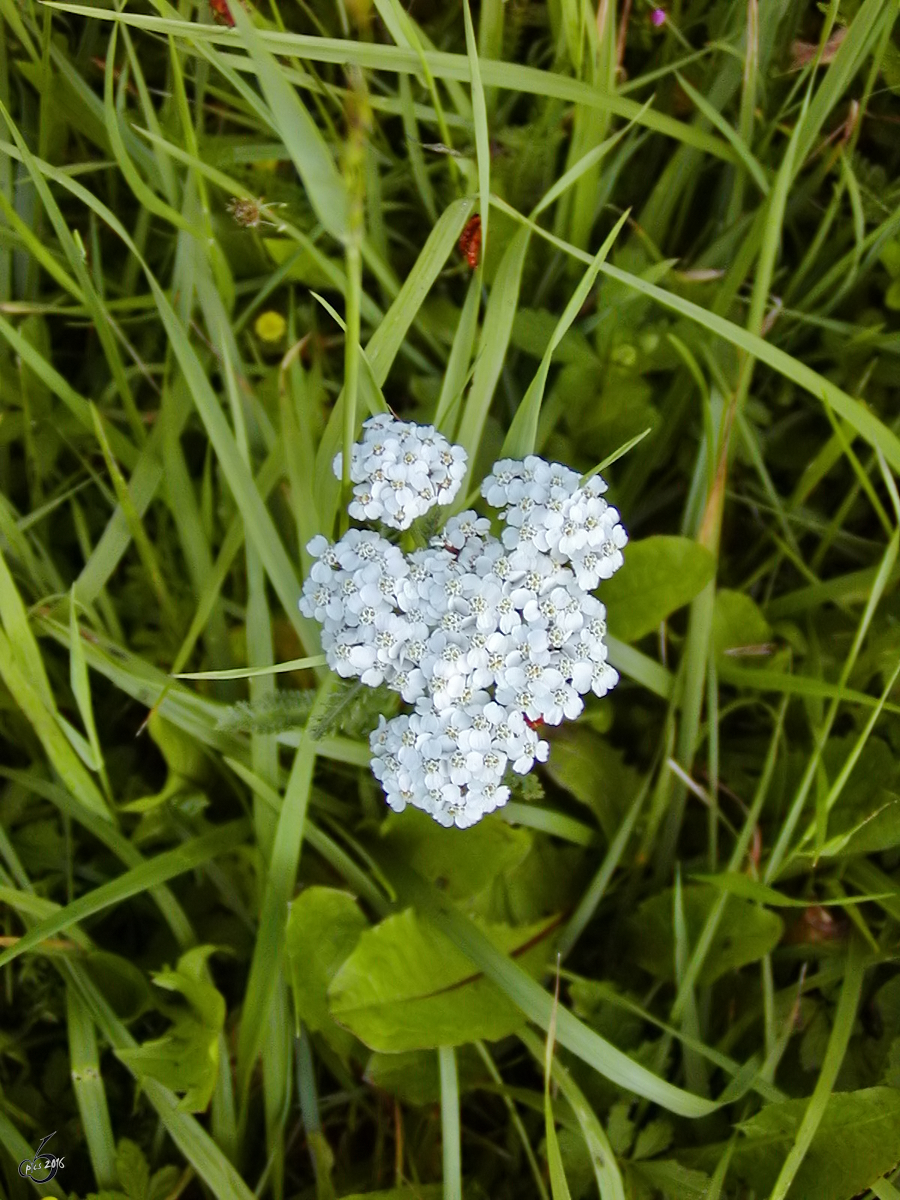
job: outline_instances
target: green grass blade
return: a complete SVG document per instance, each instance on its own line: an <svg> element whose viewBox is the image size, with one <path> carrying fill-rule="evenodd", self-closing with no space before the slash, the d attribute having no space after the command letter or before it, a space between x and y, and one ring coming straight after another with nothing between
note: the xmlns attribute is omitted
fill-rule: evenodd
<svg viewBox="0 0 900 1200"><path fill-rule="evenodd" d="M478 49L468 0L464 0L463 11L465 27L467 54L470 72L472 110L474 127L480 203L482 238L482 264L487 249L488 235L490 184L490 164L491 154L486 102L479 64Z"/></svg>
<svg viewBox="0 0 900 1200"><path fill-rule="evenodd" d="M87 1144L96 1183L99 1188L115 1188L118 1178L116 1167L116 1151L105 1090L101 1074L97 1042L93 1020L77 991L70 985L66 988L70 1057L70 1067L75 1095Z"/></svg>
<svg viewBox="0 0 900 1200"><path fill-rule="evenodd" d="M443 1159L443 1200L462 1200L463 1193L461 1155L461 1138L459 1085L455 1050L452 1046L438 1048L441 1101L441 1120Z"/></svg>
<svg viewBox="0 0 900 1200"><path fill-rule="evenodd" d="M30 1144L15 1126L3 1110L0 1110L0 1143L5 1149L11 1162L15 1164L32 1160L40 1140L40 1136L35 1139L34 1145ZM66 1194L55 1178L41 1185L39 1194L51 1194L59 1200L65 1200Z"/></svg>
<svg viewBox="0 0 900 1200"><path fill-rule="evenodd" d="M600 274L623 284L631 290L652 299L756 358L816 398L825 401L874 447L879 448L893 469L900 472L900 438L862 404L801 361L763 338L703 307L619 268L604 263L600 268ZM491 202L541 236L581 261L590 264L591 256L542 229L495 196Z"/></svg>
<svg viewBox="0 0 900 1200"><path fill-rule="evenodd" d="M55 706L49 710L44 700L21 669L7 635L0 632L0 675L14 698L16 703L35 730L52 765L73 795L88 809L107 820L113 819L103 796L75 752L57 720Z"/></svg>
<svg viewBox="0 0 900 1200"><path fill-rule="evenodd" d="M34 772L26 772L0 767L0 776L17 783L53 805L65 816L84 828L122 862L131 868L146 862L143 856L133 845L131 841L112 824L81 804L66 788L37 777ZM149 893L168 925L180 949L186 949L196 941L196 937L183 910L169 889L165 886L151 888Z"/></svg>
<svg viewBox="0 0 900 1200"><path fill-rule="evenodd" d="M274 122L273 126L290 154L317 217L325 229L336 238L343 239L349 234L349 208L346 188L323 136L295 92L284 79L283 73L253 23L239 3L230 6L241 42L253 60L262 91L269 105Z"/></svg>
<svg viewBox="0 0 900 1200"><path fill-rule="evenodd" d="M51 711L55 711L55 704L40 649L29 622L26 609L3 555L0 550L0 619L9 638L11 651L19 668L31 681L35 692Z"/></svg>
<svg viewBox="0 0 900 1200"><path fill-rule="evenodd" d="M735 159L733 148L725 141L655 109L642 112L643 106L622 96L609 94L587 83L552 72L515 63L481 59L480 67L483 86L550 98L584 106L637 122L654 132L729 162ZM416 74L422 67L417 52L399 47L280 32L259 32L260 41L270 52L316 62L343 63L354 62L362 69ZM180 20L104 10L47 0L48 7L101 20L121 21L133 27L235 48L241 48L240 36L215 26L204 26ZM434 77L446 81L472 82L467 56L433 51L424 51L426 61Z"/></svg>
<svg viewBox="0 0 900 1200"><path fill-rule="evenodd" d="M544 211L563 195L587 173L595 168L618 143L637 121L633 118L627 125L588 151L554 182L530 213L531 220L535 220L540 213ZM648 100L641 108L641 114L651 106L652 100Z"/></svg>
<svg viewBox="0 0 900 1200"><path fill-rule="evenodd" d="M242 458L221 407L199 359L188 338L184 328L156 280L147 273L171 345L236 501L284 610L302 640L307 631L303 625L297 607L300 585L280 537L256 487L251 473Z"/></svg>
<svg viewBox="0 0 900 1200"><path fill-rule="evenodd" d="M455 429L458 412L465 386L470 374L470 366L477 333L478 316L482 289L480 276L477 272L470 280L444 373L433 423L438 430L450 439Z"/></svg>
<svg viewBox="0 0 900 1200"><path fill-rule="evenodd" d="M85 264L85 258L40 170L39 166L4 105L0 101L0 114L4 119L46 211L87 304L110 370L117 387L133 435L139 444L144 441L146 434L119 351L116 339L117 326L96 289Z"/></svg>
<svg viewBox="0 0 900 1200"><path fill-rule="evenodd" d="M832 692L832 702L817 734L816 744L782 825L765 870L763 881L770 884L776 878L788 852L788 847L817 773L823 748L834 724L840 702L848 696L845 685L859 652L862 643L895 565L900 549L900 534L895 532L885 551L865 609L856 631L853 644L844 664L837 687ZM874 705L879 702L870 696L865 698ZM879 704L888 707L883 699Z"/></svg>
<svg viewBox="0 0 900 1200"><path fill-rule="evenodd" d="M861 996L864 972L864 956L863 943L855 938L851 938L846 969L824 1058L816 1084L792 1146L769 1196L769 1200L784 1200L810 1146L824 1114L828 1100L832 1093L852 1035Z"/></svg>
<svg viewBox="0 0 900 1200"><path fill-rule="evenodd" d="M631 803L595 875L584 892L577 908L570 918L558 942L558 951L562 959L566 958L592 918L603 897L615 871L621 862L650 789L651 776L648 775L643 785Z"/></svg>
<svg viewBox="0 0 900 1200"><path fill-rule="evenodd" d="M619 219L599 249L593 261L584 274L552 333L538 370L516 412L503 444L500 456L521 459L534 453L542 402L553 354L582 308L596 280L601 265L608 256L630 214L626 211Z"/></svg>
<svg viewBox="0 0 900 1200"><path fill-rule="evenodd" d="M304 833L316 753L316 742L312 731L330 693L335 677L330 675L322 685L297 749L281 808L268 872L254 951L247 984L238 1039L237 1086L241 1114L240 1125L244 1127L247 1117L248 1091L252 1069L259 1051L272 999L276 979L284 954L285 932L285 914L294 886Z"/></svg>
<svg viewBox="0 0 900 1200"><path fill-rule="evenodd" d="M41 942L67 929L82 920L208 862L215 857L239 846L246 837L248 825L244 819L227 823L215 831L195 838L181 846L164 852L84 895L33 926L12 946L0 953L0 966L39 946Z"/></svg>
<svg viewBox="0 0 900 1200"><path fill-rule="evenodd" d="M126 482L113 456L98 410L92 403L91 408L96 436L101 449L122 512L134 543L156 596L164 622L169 628L178 627L177 611L162 573L154 546L145 529L141 518L134 505Z"/></svg>
<svg viewBox="0 0 900 1200"><path fill-rule="evenodd" d="M769 194L769 182L762 167L741 136L722 116L680 73L676 72L676 77L680 86L690 98L697 108L733 147L737 156L764 196Z"/></svg>
<svg viewBox="0 0 900 1200"><path fill-rule="evenodd" d="M246 668L237 668L221 671L184 673L174 674L172 678L195 680L223 680L249 678L296 671L324 665L326 660L323 654L308 657L260 667Z"/></svg>
<svg viewBox="0 0 900 1200"><path fill-rule="evenodd" d="M634 648L607 635L608 655L609 662L622 674L632 679L653 693L665 699L670 699L674 686L674 677L668 669Z"/></svg>
<svg viewBox="0 0 900 1200"><path fill-rule="evenodd" d="M106 585L131 544L133 527L139 526L162 482L163 468L160 456L160 444L163 434L162 422L158 422L136 460L128 484L128 493L131 512L130 520L121 504L116 508L76 581L79 596L84 603L93 603ZM172 436L177 436L186 422L190 411L186 389L183 395L183 404L177 400L179 389L173 389L173 404L167 413L167 420ZM116 449L115 430L110 426L105 432L110 451L127 467L127 462Z"/></svg>
<svg viewBox="0 0 900 1200"><path fill-rule="evenodd" d="M525 258L529 243L528 230L519 230L507 248L496 274L486 309L472 383L464 405L456 442L464 447L469 457L469 473L463 482L461 493L466 495L486 420L505 359L518 303Z"/></svg>
<svg viewBox="0 0 900 1200"><path fill-rule="evenodd" d="M449 205L431 231L427 240L396 298L372 335L366 347L366 355L379 388L384 385L391 367L425 299L455 246L473 207L472 199L460 199ZM316 461L315 488L319 503L319 511L325 522L325 530L333 528L340 490L332 471L332 462L342 442L344 401L342 392L333 409L320 444Z"/></svg>
<svg viewBox="0 0 900 1200"><path fill-rule="evenodd" d="M76 613L75 589L73 584L70 594L70 685L86 732L93 757L97 763L104 789L108 800L112 803L112 795L103 760L103 756L95 721L88 671L83 649Z"/></svg>
<svg viewBox="0 0 900 1200"><path fill-rule="evenodd" d="M551 1078L572 1108L582 1132L599 1189L601 1200L625 1200L624 1182L609 1140L593 1108L568 1071L558 1059L554 1058L550 1070ZM525 1030L517 1035L538 1063L544 1058L544 1048L533 1031Z"/></svg>
<svg viewBox="0 0 900 1200"><path fill-rule="evenodd" d="M492 979L527 1016L546 1031L552 1018L553 1000L521 967L500 952L472 922L450 907L444 899L408 868L394 863L390 873L393 880L400 885L405 896L414 901L422 914L453 941L488 978ZM700 1117L715 1111L717 1104L690 1094L662 1079L629 1057L590 1029L565 1009L560 1009L557 1016L557 1041L609 1080L675 1113L688 1117Z"/></svg>
<svg viewBox="0 0 900 1200"><path fill-rule="evenodd" d="M203 231L198 227L192 226L178 211L159 197L146 183L131 160L122 137L120 123L123 118L125 76L121 80L118 105L114 93L114 77L117 27L115 27L107 49L104 85L104 105L107 133L118 165L126 181L143 207L187 234L203 238Z"/></svg>
<svg viewBox="0 0 900 1200"><path fill-rule="evenodd" d="M556 1019L559 1008L559 979L557 974L556 987L549 1025L547 1032L544 1059L544 1117L545 1139L551 1189L552 1200L572 1200L562 1159L552 1106L550 1090L550 1083L555 1035Z"/></svg>
<svg viewBox="0 0 900 1200"><path fill-rule="evenodd" d="M19 332L0 314L0 333L21 359L76 418L86 430L94 432L89 402L75 390ZM110 441L114 452L126 467L132 468L137 461L139 452L133 443L118 430L110 431ZM0 141L0 152L6 153L6 147Z"/></svg>
<svg viewBox="0 0 900 1200"><path fill-rule="evenodd" d="M236 1169L226 1158L202 1125L191 1115L179 1109L176 1096L162 1084L148 1077L141 1077L141 1089L155 1110L163 1126L180 1152L191 1165L199 1178L218 1200L254 1200L254 1194L247 1186ZM79 991L98 1028L114 1051L136 1048L137 1042L114 1014L86 973L76 962L63 962L61 968Z"/></svg>

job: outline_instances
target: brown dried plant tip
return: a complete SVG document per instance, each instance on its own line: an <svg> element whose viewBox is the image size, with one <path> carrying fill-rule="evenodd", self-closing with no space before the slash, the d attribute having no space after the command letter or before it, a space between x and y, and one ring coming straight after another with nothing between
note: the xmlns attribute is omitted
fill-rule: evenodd
<svg viewBox="0 0 900 1200"><path fill-rule="evenodd" d="M260 195L259 200L235 197L228 202L226 209L238 225L244 228L257 228L262 225L274 226L276 223L269 218L269 207L264 205L264 197ZM285 207L282 203L270 207Z"/></svg>

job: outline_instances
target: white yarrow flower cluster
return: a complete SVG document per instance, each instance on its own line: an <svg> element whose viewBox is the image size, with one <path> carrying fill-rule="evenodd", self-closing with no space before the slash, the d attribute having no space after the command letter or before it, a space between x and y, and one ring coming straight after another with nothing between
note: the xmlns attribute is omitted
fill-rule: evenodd
<svg viewBox="0 0 900 1200"><path fill-rule="evenodd" d="M351 452L350 477L355 485L348 509L351 516L362 521L378 521L403 531L435 504L448 504L455 498L466 471L466 455L462 448L451 444L432 427L397 421L388 414L380 414L365 421L362 441L356 444ZM334 474L340 479L342 473L342 453L337 453L333 463Z"/></svg>
<svg viewBox="0 0 900 1200"><path fill-rule="evenodd" d="M508 766L523 775L550 753L537 728L579 716L586 692L604 696L619 680L607 661L605 607L589 591L619 568L627 537L616 510L601 499L607 485L596 475L582 486L576 472L531 455L523 461L500 460L482 486L482 494L505 522L501 541L491 534L489 521L471 510L450 518L429 546L406 553L375 531L351 529L334 546L320 535L307 547L316 560L303 589L300 610L323 625L322 643L329 665L341 675L397 690L414 711L380 723L371 738L372 768L395 812L411 804L430 813L441 825L467 827L507 801L510 790L501 783ZM404 497L401 514L387 506L391 495L355 501L349 510L403 529L430 506L453 497L465 473L466 455L430 429L379 417L366 423L363 442L354 448L350 475L364 487L372 487L373 460L402 461L410 481L427 478L433 497L426 505L423 484L415 504ZM423 446L421 463L405 463L406 447Z"/></svg>

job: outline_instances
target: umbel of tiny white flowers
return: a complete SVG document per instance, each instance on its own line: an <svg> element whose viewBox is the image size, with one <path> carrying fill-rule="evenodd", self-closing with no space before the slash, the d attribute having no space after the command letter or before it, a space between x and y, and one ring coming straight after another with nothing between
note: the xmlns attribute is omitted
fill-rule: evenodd
<svg viewBox="0 0 900 1200"><path fill-rule="evenodd" d="M616 510L602 498L607 486L597 474L582 485L576 471L531 455L523 460L499 460L482 485L482 494L504 523L501 540L490 534L490 521L469 510L450 518L428 546L406 553L375 531L351 529L334 545L320 535L307 547L315 560L300 601L300 611L322 624L322 643L329 665L343 677L355 677L373 688L383 683L400 693L413 711L379 723L370 740L373 773L381 781L390 808L401 812L409 803L430 813L440 824L468 827L509 799L509 789L501 782L508 765L523 775L548 756L549 744L539 736L538 727L579 716L587 691L602 697L619 679L607 660L605 607L590 591L620 568L627 537ZM362 441L353 448L350 473L355 485L350 514L403 530L434 504L448 503L457 493L466 469L466 454L431 428L379 416L366 421ZM340 477L341 455L333 464Z"/></svg>
<svg viewBox="0 0 900 1200"><path fill-rule="evenodd" d="M452 445L432 427L397 421L388 414L380 414L365 421L362 439L351 451L350 478L356 484L348 509L350 516L362 521L378 521L403 531L434 505L448 504L455 498L466 471L466 453L461 447ZM342 473L342 454L338 452L333 463L334 474L340 479Z"/></svg>

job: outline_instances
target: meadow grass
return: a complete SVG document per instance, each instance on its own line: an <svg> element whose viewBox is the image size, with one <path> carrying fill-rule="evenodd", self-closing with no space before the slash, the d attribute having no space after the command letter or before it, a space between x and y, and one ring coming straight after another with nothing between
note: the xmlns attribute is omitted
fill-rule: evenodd
<svg viewBox="0 0 900 1200"><path fill-rule="evenodd" d="M895 1200L900 1144L900 889L900 494L900 39L897 0L671 0L479 0L319 0L122 5L0 0L0 1195L138 1200L292 1198L707 1200ZM298 602L313 536L346 530L349 450L371 412L435 425L470 456L456 510L472 504L493 461L532 453L604 476L631 539L620 574L601 587L619 687L555 730L547 766L515 782L511 803L470 830L444 830L416 811L391 816L369 768L368 733L400 698L337 680ZM47 1134L65 1165L41 1184L19 1170ZM480 217L481 252L459 251Z"/></svg>

